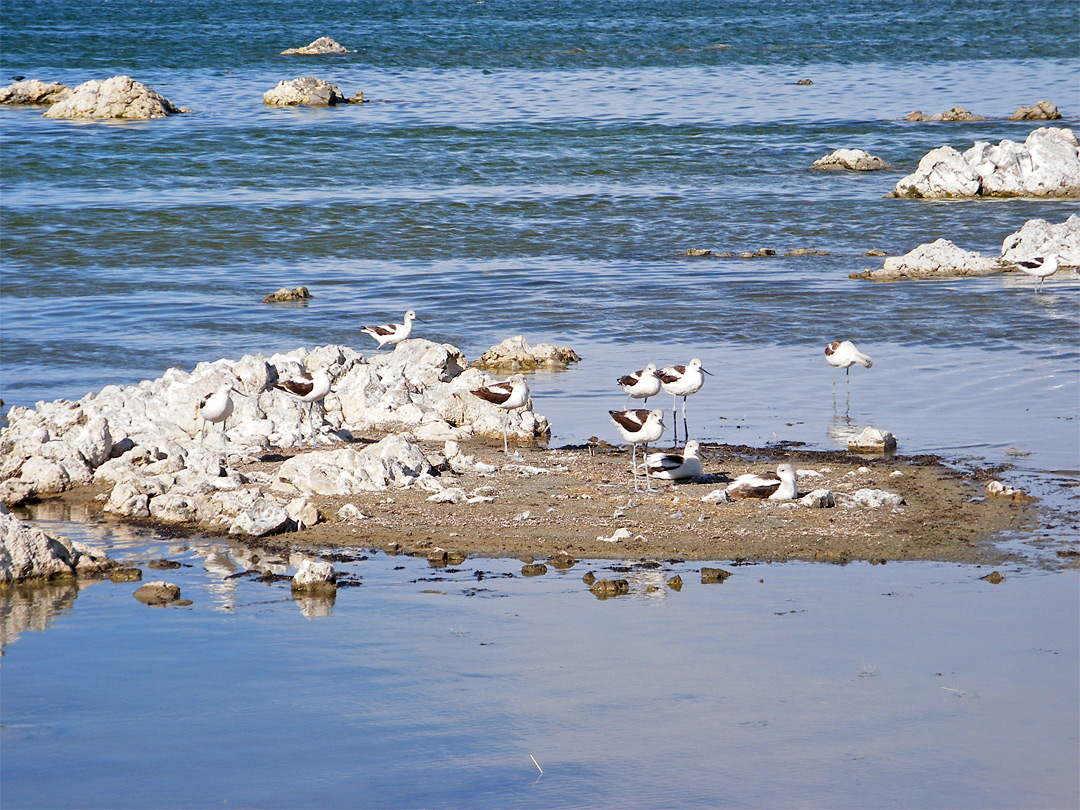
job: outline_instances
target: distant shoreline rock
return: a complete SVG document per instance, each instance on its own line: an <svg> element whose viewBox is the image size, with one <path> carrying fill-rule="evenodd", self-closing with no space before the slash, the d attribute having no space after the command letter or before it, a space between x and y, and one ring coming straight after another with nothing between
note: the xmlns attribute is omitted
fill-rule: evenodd
<svg viewBox="0 0 1080 810"><path fill-rule="evenodd" d="M876 171L892 168L889 164L879 157L874 156L862 149L852 149L842 148L835 151L814 161L810 169L822 171Z"/></svg>
<svg viewBox="0 0 1080 810"><path fill-rule="evenodd" d="M305 76L289 80L282 80L278 85L264 93L263 102L269 106L331 106L352 103L364 103L363 92L355 94L352 99L346 98L337 86L313 76Z"/></svg>
<svg viewBox="0 0 1080 810"><path fill-rule="evenodd" d="M1049 101L1043 100L1032 106L1018 108L1015 113L1007 117L1007 120L1056 120L1062 118L1061 114L1056 105Z"/></svg>
<svg viewBox="0 0 1080 810"><path fill-rule="evenodd" d="M323 36L318 38L306 46L288 49L281 52L281 55L316 55L339 54L356 53L341 45L330 37Z"/></svg>
<svg viewBox="0 0 1080 810"><path fill-rule="evenodd" d="M942 113L927 115L918 110L909 113L904 120L912 122L976 122L988 120L983 116L973 113L962 106L958 105Z"/></svg>
<svg viewBox="0 0 1080 810"><path fill-rule="evenodd" d="M490 370L513 371L541 368L565 368L570 364L580 361L580 356L570 347L559 347L546 343L530 346L521 334L508 338L486 352L472 365L477 368Z"/></svg>
<svg viewBox="0 0 1080 810"><path fill-rule="evenodd" d="M89 118L94 119L155 119L190 111L174 104L144 84L124 74L104 80L90 80L79 85L68 94L56 102L44 113L45 117L63 119Z"/></svg>

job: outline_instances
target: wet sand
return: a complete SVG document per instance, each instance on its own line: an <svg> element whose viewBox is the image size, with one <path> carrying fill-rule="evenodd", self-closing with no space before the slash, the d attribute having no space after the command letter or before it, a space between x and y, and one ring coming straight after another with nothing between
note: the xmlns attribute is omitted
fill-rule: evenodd
<svg viewBox="0 0 1080 810"><path fill-rule="evenodd" d="M993 541L1034 523L1038 513L1030 502L986 496L986 485L998 471L989 468L955 467L934 456L861 457L844 451L814 451L788 446L761 448L715 444L702 446L707 479L680 483L655 480L656 493L634 492L628 451L605 444L554 449L521 446L509 460L493 442L473 441L464 449L500 469L491 474L440 472L444 483L493 500L469 504L432 503L426 490L394 489L344 497L312 496L325 520L308 529L260 538L237 538L250 545L283 551L367 547L425 556L436 549L472 556L549 559L560 551L579 559L800 560L827 562L921 560L996 563L1011 557ZM839 495L867 487L902 495L903 507L810 508L798 503L747 500L714 504L700 500L745 472L769 472L784 460L821 475L799 477L799 494L824 487ZM237 468L239 472L272 472L292 451L281 451ZM151 524L170 534L214 534L197 527ZM355 505L365 517L348 523L336 516L347 502ZM91 501L100 494L90 489L65 494L67 500ZM628 538L605 542L621 528L630 533Z"/></svg>

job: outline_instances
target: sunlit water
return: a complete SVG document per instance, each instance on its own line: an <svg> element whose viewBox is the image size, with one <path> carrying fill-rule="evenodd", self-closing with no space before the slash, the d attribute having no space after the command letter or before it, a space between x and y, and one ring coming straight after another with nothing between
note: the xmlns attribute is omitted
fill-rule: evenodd
<svg viewBox="0 0 1080 810"><path fill-rule="evenodd" d="M91 124L46 120L35 110L0 109L0 397L7 406L82 394L208 360L336 343L373 351L360 328L418 310L421 336L458 345L472 359L510 334L574 347L584 359L565 373L532 377L535 408L551 420L554 445L617 437L605 411L623 406L614 378L638 367L700 359L714 375L686 405L691 433L701 439L758 445L785 440L834 449L868 423L896 433L902 452L1014 465L1008 479L1038 494L1049 511L1037 531L1012 539L1028 559L1078 537L1080 283L1054 278L1039 296L1028 278L1001 277L874 285L847 278L866 267L940 237L991 256L1029 218L1060 222L1080 209L1075 201L912 202L883 197L932 147L1025 138L1034 125L1002 120L1019 106L1050 98L1075 127L1080 109L1079 16L1068 2L880 3L864 13L826 3L423 3L280 3L4 2L2 73L75 83L126 72L195 112L159 121ZM1000 587L977 580L985 570L949 565L744 567L723 586L699 586L693 566L674 565L688 583L682 592L597 602L571 573L476 580L475 571L519 574L515 561L470 561L444 583L413 582L431 573L422 561L376 556L350 567L363 585L342 589L328 616L292 600L286 587L225 578L246 566L240 548L130 536L84 523L56 527L138 561L169 555L194 567L146 575L178 582L193 606L152 611L109 581L59 595L4 652L2 797L5 806L1076 806L1078 575L1017 568ZM323 110L265 108L260 97L280 80L312 73L374 103ZM864 147L896 168L866 175L813 174L806 167L837 147ZM822 347L839 336L854 339L876 362L835 380ZM913 109L938 113L960 103L992 120L962 125L915 125L899 120ZM278 56L325 33L359 52L329 59ZM264 294L304 283L315 296L306 306L264 306ZM687 247L739 252L775 248L776 259L686 258ZM828 251L829 256L783 257L796 247Z"/></svg>

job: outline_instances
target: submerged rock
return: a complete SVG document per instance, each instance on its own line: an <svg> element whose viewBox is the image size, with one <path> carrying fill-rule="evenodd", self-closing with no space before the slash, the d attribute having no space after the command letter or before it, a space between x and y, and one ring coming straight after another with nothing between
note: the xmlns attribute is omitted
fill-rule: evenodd
<svg viewBox="0 0 1080 810"><path fill-rule="evenodd" d="M349 102L337 86L312 76L305 76L290 80L282 80L278 85L264 93L263 100L265 105L274 106L330 106Z"/></svg>
<svg viewBox="0 0 1080 810"><path fill-rule="evenodd" d="M153 581L145 584L136 590L133 595L137 600L149 606L163 606L177 602L181 596L181 590L177 585L163 581Z"/></svg>
<svg viewBox="0 0 1080 810"><path fill-rule="evenodd" d="M1071 128L1040 128L1031 132L1022 144L1003 139L996 146L986 142L977 142L963 154L948 146L938 147L923 157L916 172L903 178L896 184L892 196L912 198L959 198L979 196L1004 197L1032 196L1037 197L1080 197L1080 146Z"/></svg>
<svg viewBox="0 0 1080 810"><path fill-rule="evenodd" d="M861 149L848 149L844 148L835 151L814 161L811 168L824 171L848 170L853 171L877 171L891 168L887 162Z"/></svg>
<svg viewBox="0 0 1080 810"><path fill-rule="evenodd" d="M732 572L719 568L703 567L700 572L702 584L715 583L723 583L728 577L732 576Z"/></svg>
<svg viewBox="0 0 1080 810"><path fill-rule="evenodd" d="M589 590L599 598L603 599L628 594L630 589L629 582L625 579L609 580L607 579L596 579L589 585Z"/></svg>
<svg viewBox="0 0 1080 810"><path fill-rule="evenodd" d="M521 334L509 338L485 352L473 365L481 369L504 371L516 371L543 368L564 368L572 363L580 361L580 358L574 350L568 347L558 347L545 342L531 347Z"/></svg>
<svg viewBox="0 0 1080 810"><path fill-rule="evenodd" d="M312 296L306 286L299 286L292 289L286 288L282 288L271 294L269 294L262 299L262 303L291 302L311 299Z"/></svg>
<svg viewBox="0 0 1080 810"><path fill-rule="evenodd" d="M948 240L939 239L932 243L921 245L903 256L886 258L881 269L875 270L868 269L851 277L878 281L955 276L984 276L1004 272L1006 268L997 258L982 257L979 253L964 250Z"/></svg>
<svg viewBox="0 0 1080 810"><path fill-rule="evenodd" d="M49 534L34 526L22 522L5 510L0 511L0 586L32 580L48 580L81 576L100 576L113 566L104 553L84 544L59 536Z"/></svg>
<svg viewBox="0 0 1080 810"><path fill-rule="evenodd" d="M964 107L957 105L950 109L938 114L927 115L918 110L912 112L905 116L905 120L915 122L969 122L986 121L985 117L972 113Z"/></svg>
<svg viewBox="0 0 1080 810"><path fill-rule="evenodd" d="M56 102L44 113L45 117L56 118L128 119L155 119L189 111L179 107L145 85L123 74L104 80L91 80L79 85L68 95Z"/></svg>
<svg viewBox="0 0 1080 810"><path fill-rule="evenodd" d="M350 51L331 38L323 36L318 38L306 46L288 49L281 52L281 55L315 55L338 54L354 53L356 51Z"/></svg>
<svg viewBox="0 0 1080 810"><path fill-rule="evenodd" d="M0 90L0 104L46 106L54 104L70 96L72 92L72 88L64 84L53 82L48 83L35 79L18 81Z"/></svg>

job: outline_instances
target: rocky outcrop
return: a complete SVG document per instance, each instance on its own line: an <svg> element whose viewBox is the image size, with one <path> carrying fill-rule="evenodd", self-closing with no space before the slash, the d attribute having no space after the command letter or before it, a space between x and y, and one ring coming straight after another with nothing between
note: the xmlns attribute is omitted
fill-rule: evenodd
<svg viewBox="0 0 1080 810"><path fill-rule="evenodd" d="M1012 115L1008 116L1008 120L1056 120L1062 118L1061 114L1056 105L1049 101L1043 100L1032 106L1018 108Z"/></svg>
<svg viewBox="0 0 1080 810"><path fill-rule="evenodd" d="M72 88L66 85L54 82L46 83L36 79L30 79L15 82L0 90L0 104L19 105L49 106L67 98L72 92Z"/></svg>
<svg viewBox="0 0 1080 810"><path fill-rule="evenodd" d="M174 104L142 83L122 74L105 80L91 80L79 85L67 96L55 103L44 113L45 117L57 118L124 119L154 119L189 111Z"/></svg>
<svg viewBox="0 0 1080 810"><path fill-rule="evenodd" d="M986 121L984 117L971 112L964 107L958 105L942 113L927 115L918 110L912 112L905 116L905 120L915 122L969 122Z"/></svg>
<svg viewBox="0 0 1080 810"><path fill-rule="evenodd" d="M1071 129L1059 128L1041 128L1031 132L1023 144L1004 140L995 145L979 142L962 154L948 146L938 147L923 157L916 172L900 180L894 188L893 196L914 198L1015 197L1080 197L1080 145Z"/></svg>
<svg viewBox="0 0 1080 810"><path fill-rule="evenodd" d="M1080 216L1073 214L1063 223L1053 224L1041 219L1028 220L1020 230L1006 237L1002 244L1001 257L1002 262L1013 263L1048 255L1052 253L1058 256L1061 268L1080 266Z"/></svg>
<svg viewBox="0 0 1080 810"><path fill-rule="evenodd" d="M902 279L927 278L954 276L983 276L1004 272L1005 268L997 259L982 256L976 252L964 250L948 240L939 239L932 243L921 245L903 256L886 258L883 267L877 270L866 270L850 277L881 281L892 281Z"/></svg>
<svg viewBox="0 0 1080 810"><path fill-rule="evenodd" d="M306 286L300 286L291 289L287 288L282 288L271 294L266 295L262 300L263 303L270 303L291 302L308 300L313 297Z"/></svg>
<svg viewBox="0 0 1080 810"><path fill-rule="evenodd" d="M848 441L848 448L850 452L870 453L881 453L893 451L897 448L897 442L895 436L890 432L880 430L869 425L859 434Z"/></svg>
<svg viewBox="0 0 1080 810"><path fill-rule="evenodd" d="M890 168L889 164L882 159L860 149L839 149L814 161L810 168L823 171L839 171L843 170L856 171L876 171Z"/></svg>
<svg viewBox="0 0 1080 810"><path fill-rule="evenodd" d="M338 87L314 76L305 76L290 80L283 80L275 87L265 93L263 97L264 104L271 106L328 106L349 103Z"/></svg>
<svg viewBox="0 0 1080 810"><path fill-rule="evenodd" d="M308 559L304 559L299 566L297 571L292 580L291 587L292 591L319 593L336 591L337 575L332 563Z"/></svg>
<svg viewBox="0 0 1080 810"><path fill-rule="evenodd" d="M111 565L105 554L84 544L61 537L48 534L36 527L22 522L5 510L0 515L0 587L16 583L34 580L50 580L84 576L101 576Z"/></svg>
<svg viewBox="0 0 1080 810"><path fill-rule="evenodd" d="M317 55L354 53L356 51L350 51L331 38L323 36L313 41L309 45L285 50L281 52L281 55Z"/></svg>
<svg viewBox="0 0 1080 810"><path fill-rule="evenodd" d="M486 351L473 365L478 368L504 372L526 370L564 368L572 363L580 361L580 358L574 350L568 347L559 347L546 343L530 346L521 334L508 339Z"/></svg>

